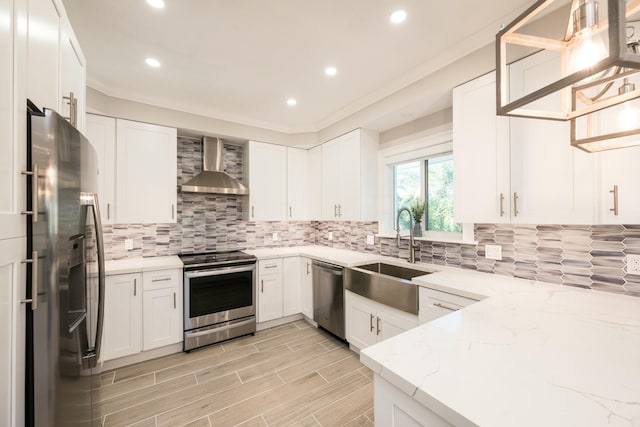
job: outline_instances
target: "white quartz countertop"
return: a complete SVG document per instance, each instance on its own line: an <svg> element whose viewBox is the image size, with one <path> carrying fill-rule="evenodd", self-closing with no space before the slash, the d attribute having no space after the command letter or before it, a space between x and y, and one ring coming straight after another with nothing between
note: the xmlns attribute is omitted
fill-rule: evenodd
<svg viewBox="0 0 640 427"><path fill-rule="evenodd" d="M130 258L119 260L111 260L105 262L105 275L111 275L133 273L169 269L179 269L183 268L183 264L178 256L164 256L162 257Z"/></svg>
<svg viewBox="0 0 640 427"><path fill-rule="evenodd" d="M289 256L304 256L326 262L347 267L369 262L374 262L380 259L379 255L363 253L344 249L339 249L322 246L297 246L295 247L270 248L249 250L244 251L255 256L259 259L264 259L277 258Z"/></svg>
<svg viewBox="0 0 640 427"><path fill-rule="evenodd" d="M454 425L469 426L640 426L640 298L631 297L453 269L449 269L413 280L420 285L484 300L363 350L360 359L376 373Z"/></svg>

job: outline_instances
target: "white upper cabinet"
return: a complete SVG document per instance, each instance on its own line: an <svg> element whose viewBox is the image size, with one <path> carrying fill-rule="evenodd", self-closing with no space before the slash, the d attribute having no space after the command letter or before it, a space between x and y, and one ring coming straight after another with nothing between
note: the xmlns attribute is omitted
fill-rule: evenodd
<svg viewBox="0 0 640 427"><path fill-rule="evenodd" d="M287 216L287 148L283 146L252 141L249 141L245 154L244 164L245 176L249 189L249 196L244 199L244 214L246 219L250 221L283 221Z"/></svg>
<svg viewBox="0 0 640 427"><path fill-rule="evenodd" d="M454 135L455 217L457 222L471 222L545 224L593 224L596 220L596 157L570 146L569 123L537 119L495 117L495 73L490 73L454 89ZM511 90L518 94L539 86L554 69L548 57L538 54L510 64Z"/></svg>
<svg viewBox="0 0 640 427"><path fill-rule="evenodd" d="M375 133L361 129L357 129L323 144L322 149L322 220L357 221L377 220L377 194L376 190L377 180L377 160L378 138Z"/></svg>
<svg viewBox="0 0 640 427"><path fill-rule="evenodd" d="M118 119L116 136L116 218L118 223L175 223L177 215L177 130L173 128L125 120Z"/></svg>
<svg viewBox="0 0 640 427"><path fill-rule="evenodd" d="M595 156L570 146L570 123L547 120L515 118L510 120L512 223L524 223L591 224L595 222L596 182ZM552 63L558 59L543 52L513 63L509 70L511 78L511 91L517 94L524 92L528 93L554 78L548 74L560 69ZM542 108L545 103L558 103L558 99L551 96L537 102Z"/></svg>
<svg viewBox="0 0 640 427"><path fill-rule="evenodd" d="M309 220L320 220L322 216L322 146L318 145L308 151L308 198Z"/></svg>
<svg viewBox="0 0 640 427"><path fill-rule="evenodd" d="M10 17L24 11L16 9L15 2L8 0L0 0L0 16L6 17L6 25L0 25L0 58L4 58L0 63L0 223L0 239L17 237L26 235L26 228L25 217L19 213L25 209L26 178L20 174L26 167L26 82L25 77L26 55L26 32L14 24Z"/></svg>
<svg viewBox="0 0 640 427"><path fill-rule="evenodd" d="M28 0L28 54L27 97L39 108L48 108L60 112L61 103L59 97L59 48L60 10L53 0Z"/></svg>
<svg viewBox="0 0 640 427"><path fill-rule="evenodd" d="M287 159L287 212L286 210L287 219L301 221L310 219L309 208L309 180L308 175L309 171L308 156L308 151L304 149L286 147Z"/></svg>
<svg viewBox="0 0 640 427"><path fill-rule="evenodd" d="M60 30L60 95L61 99L60 114L65 117L68 117L72 124L81 131L84 132L85 128L85 108L86 104L85 99L86 87L85 78L86 62L72 28L66 16L62 16Z"/></svg>
<svg viewBox="0 0 640 427"><path fill-rule="evenodd" d="M638 185L640 181L640 147L632 147L598 153L600 157L600 183L599 188L600 222L606 224L640 224L640 199L638 195Z"/></svg>
<svg viewBox="0 0 640 427"><path fill-rule="evenodd" d="M492 72L453 89L453 140L454 162L454 215L457 223L508 223L510 219L509 152L509 118L496 116L496 97L495 72Z"/></svg>
<svg viewBox="0 0 640 427"><path fill-rule="evenodd" d="M115 163L116 141L116 119L112 117L103 116L91 114L86 114L86 127L85 134L97 152L98 166L98 196L103 224L110 224L114 223L115 209Z"/></svg>

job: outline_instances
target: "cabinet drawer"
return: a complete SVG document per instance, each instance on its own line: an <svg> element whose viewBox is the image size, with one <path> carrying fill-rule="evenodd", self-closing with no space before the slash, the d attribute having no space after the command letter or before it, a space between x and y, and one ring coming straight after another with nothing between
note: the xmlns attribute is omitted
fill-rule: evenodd
<svg viewBox="0 0 640 427"><path fill-rule="evenodd" d="M282 272L282 259L272 259L270 260L262 260L258 262L258 271L260 276L267 274L278 274Z"/></svg>
<svg viewBox="0 0 640 427"><path fill-rule="evenodd" d="M449 293L421 287L419 290L419 323L422 324L459 310L478 301L477 300Z"/></svg>
<svg viewBox="0 0 640 427"><path fill-rule="evenodd" d="M145 291L169 288L180 287L182 282L182 269L169 269L167 270L162 270L146 272L143 273L143 290Z"/></svg>

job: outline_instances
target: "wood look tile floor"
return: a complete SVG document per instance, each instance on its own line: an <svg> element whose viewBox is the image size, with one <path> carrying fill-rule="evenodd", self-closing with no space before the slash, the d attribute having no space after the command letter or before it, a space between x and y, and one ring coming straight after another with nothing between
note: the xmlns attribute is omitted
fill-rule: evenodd
<svg viewBox="0 0 640 427"><path fill-rule="evenodd" d="M373 426L373 396L372 373L346 345L325 332L301 320L234 340L187 353L181 353L118 369L102 374L101 400L103 420L105 426L277 426Z"/></svg>

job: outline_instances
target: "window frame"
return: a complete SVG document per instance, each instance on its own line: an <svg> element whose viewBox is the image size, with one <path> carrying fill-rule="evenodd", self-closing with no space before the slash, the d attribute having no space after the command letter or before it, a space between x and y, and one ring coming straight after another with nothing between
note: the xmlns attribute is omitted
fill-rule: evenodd
<svg viewBox="0 0 640 427"><path fill-rule="evenodd" d="M395 228L394 207L394 175L393 166L413 161L420 161L422 177L425 172L425 160L453 152L452 131L446 131L436 134L419 138L405 143L380 150L378 155L380 176L379 186L380 190L378 203L379 221L379 237L395 237L396 233ZM423 230L423 237L416 238L419 240L474 244L473 223L462 223L460 232L444 232ZM426 182L421 182L421 192L426 198ZM401 237L409 236L408 230L401 230ZM455 154L453 158L455 163Z"/></svg>

